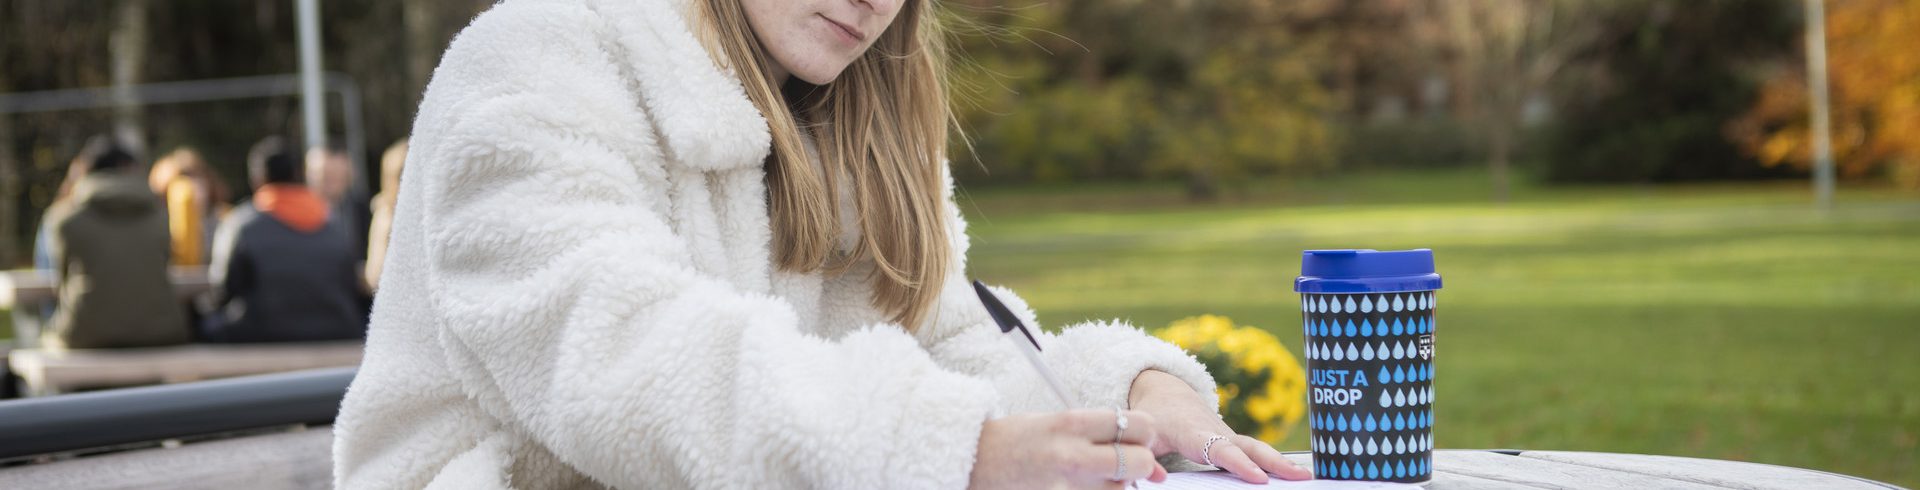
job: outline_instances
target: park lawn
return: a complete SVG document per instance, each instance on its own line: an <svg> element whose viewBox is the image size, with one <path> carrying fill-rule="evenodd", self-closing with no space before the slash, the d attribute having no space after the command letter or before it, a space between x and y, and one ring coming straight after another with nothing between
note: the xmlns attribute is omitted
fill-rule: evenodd
<svg viewBox="0 0 1920 490"><path fill-rule="evenodd" d="M1050 328L1085 319L1124 318L1149 329L1205 312L1274 331L1299 356L1300 317L1292 285L1301 249L1432 247L1447 285L1438 296L1437 439L1441 448L1516 448L1647 453L1753 461L1827 470L1920 487L1920 359L1920 196L1870 188L1843 188L1834 211L1824 218L1810 210L1810 193L1798 183L1608 188L1522 188L1507 206L1488 203L1482 176L1472 172L1441 172L1248 185L1246 193L1212 204L1186 204L1173 186L1119 185L1056 189L988 189L962 193L971 226L970 275L1020 291ZM1303 424L1280 447L1306 450Z"/></svg>

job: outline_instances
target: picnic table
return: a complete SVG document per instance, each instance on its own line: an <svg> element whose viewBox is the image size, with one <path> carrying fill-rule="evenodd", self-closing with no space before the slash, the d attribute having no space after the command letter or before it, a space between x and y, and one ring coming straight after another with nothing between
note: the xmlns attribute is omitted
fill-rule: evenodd
<svg viewBox="0 0 1920 490"><path fill-rule="evenodd" d="M0 373L20 377L26 396L48 396L78 389L181 382L326 367L358 365L364 345L359 341L252 344L196 344L146 348L43 350L37 348L41 326L41 308L57 301L57 279L39 270L12 270L0 275L0 308L12 309L15 338L12 346L0 346ZM206 266L173 266L168 272L178 298L184 303L212 289Z"/></svg>
<svg viewBox="0 0 1920 490"><path fill-rule="evenodd" d="M44 271L26 269L7 271L0 275L0 309L9 309L12 313L15 345L19 347L31 347L37 345L42 321L40 308L57 301L57 278ZM207 266L171 266L168 271L177 296L183 303L210 290L211 284Z"/></svg>
<svg viewBox="0 0 1920 490"><path fill-rule="evenodd" d="M1487 489L1596 488L1725 489L1897 489L1901 487L1861 478L1814 470L1757 463L1669 456L1570 451L1498 450L1435 450L1433 463L1436 477L1424 487L1431 490ZM1310 452L1291 452L1284 455L1297 464L1312 468Z"/></svg>

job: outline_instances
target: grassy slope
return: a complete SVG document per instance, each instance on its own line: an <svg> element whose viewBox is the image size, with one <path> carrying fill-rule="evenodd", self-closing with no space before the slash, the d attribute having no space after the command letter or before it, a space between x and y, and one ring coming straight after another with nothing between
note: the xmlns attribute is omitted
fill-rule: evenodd
<svg viewBox="0 0 1920 490"><path fill-rule="evenodd" d="M1299 317L1291 281L1298 273L1298 251L1311 248L1434 248L1447 283L1441 297L1439 439L1448 448L1506 447L1650 453L1745 460L1824 469L1917 486L1920 475L1910 462L1920 459L1920 365L1912 351L1920 342L1920 200L1871 189L1846 189L1835 212L1825 220L1808 209L1808 193L1798 184L1628 188L1521 189L1510 206L1487 205L1477 174L1399 174L1300 185L1254 184L1249 195L1278 196L1201 206L1181 204L1174 187L1126 186L981 191L962 199L973 225L972 275L1016 288L1052 326L1083 319L1120 317L1153 328L1192 314L1215 313L1271 329L1297 350ZM1282 448L1304 449L1303 427Z"/></svg>

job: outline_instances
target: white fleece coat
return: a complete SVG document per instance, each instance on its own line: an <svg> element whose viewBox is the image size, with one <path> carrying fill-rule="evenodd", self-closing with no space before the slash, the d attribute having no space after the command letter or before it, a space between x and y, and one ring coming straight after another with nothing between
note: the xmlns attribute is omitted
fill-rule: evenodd
<svg viewBox="0 0 1920 490"><path fill-rule="evenodd" d="M762 162L770 148L768 128L735 79L713 64L685 25L686 0L508 0L481 16L455 40L434 76L419 112L364 361L335 426L335 482L341 488L961 488L967 484L982 423L1002 414L1058 409L1044 385L996 329L964 279L966 232L956 206L946 205L956 262L930 319L912 335L871 306L863 269L839 276L789 273L774 268ZM1118 323L1073 326L1041 338L1047 359L1083 407L1124 407L1131 380L1143 369L1159 369L1185 380L1213 403L1214 383L1201 365L1175 347ZM1033 326L1026 304L1003 289L1000 296Z"/></svg>

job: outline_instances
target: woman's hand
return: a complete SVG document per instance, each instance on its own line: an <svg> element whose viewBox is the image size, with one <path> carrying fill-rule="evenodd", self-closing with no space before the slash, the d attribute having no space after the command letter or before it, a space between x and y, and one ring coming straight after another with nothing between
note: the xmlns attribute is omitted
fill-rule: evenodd
<svg viewBox="0 0 1920 490"><path fill-rule="evenodd" d="M1131 388L1129 403L1131 408L1155 416L1159 437L1150 445L1155 455L1177 451L1192 462L1210 462L1247 482L1259 484L1267 482L1269 473L1287 480L1303 480L1312 478L1311 472L1294 464L1265 442L1247 436L1235 434L1216 413L1208 409L1205 402L1192 387L1172 375L1156 370L1145 370L1137 376ZM1216 436L1225 437L1209 445L1208 441Z"/></svg>
<svg viewBox="0 0 1920 490"><path fill-rule="evenodd" d="M983 426L969 485L970 489L1073 489L1088 488L1117 489L1129 482L1144 478L1156 482L1165 480L1166 472L1155 460L1149 447L1156 438L1155 420L1151 415L1136 411L1124 412L1127 422L1125 431L1118 431L1116 412L1111 410L1075 410L1065 412L1015 415L988 421ZM1120 479L1115 481L1116 470L1121 470ZM1126 464L1120 469L1121 457Z"/></svg>

